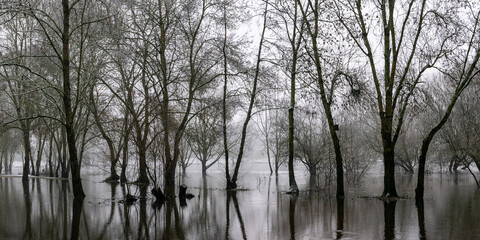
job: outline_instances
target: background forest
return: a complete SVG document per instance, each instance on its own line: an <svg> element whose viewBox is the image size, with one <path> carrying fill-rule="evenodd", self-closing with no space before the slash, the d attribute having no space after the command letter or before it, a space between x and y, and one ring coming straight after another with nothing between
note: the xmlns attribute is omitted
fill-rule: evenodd
<svg viewBox="0 0 480 240"><path fill-rule="evenodd" d="M176 173L187 171L192 163L199 162L205 175L213 165L225 171L225 188L236 189L243 159L263 155L275 175L283 165L289 169L289 193L298 193L293 167L303 164L313 180L319 177L327 184L335 184L337 198L345 196L344 183L357 185L376 161L383 160L384 184L383 197L397 197L394 172L418 173L417 198L423 198L424 172L466 169L476 178L480 165L480 80L480 3L475 1L405 0L305 0L289 1L279 0L245 1L229 0L145 1L124 0L0 1L0 174L12 174L13 163L21 158L24 182L30 175L71 178L75 197L84 197L80 176L83 165L95 165L110 173L106 181L134 182L163 188L166 199L175 195Z"/></svg>

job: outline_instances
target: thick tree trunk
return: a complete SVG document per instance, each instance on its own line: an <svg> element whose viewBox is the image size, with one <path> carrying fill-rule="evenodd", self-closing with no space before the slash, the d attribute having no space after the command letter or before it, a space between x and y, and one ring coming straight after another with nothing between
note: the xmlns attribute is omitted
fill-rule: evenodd
<svg viewBox="0 0 480 240"><path fill-rule="evenodd" d="M172 160L166 162L164 170L164 185L165 195L168 200L171 200L175 198L175 167Z"/></svg>
<svg viewBox="0 0 480 240"><path fill-rule="evenodd" d="M206 165L206 161L205 159L201 161L202 169L202 176L206 176L207 167Z"/></svg>
<svg viewBox="0 0 480 240"><path fill-rule="evenodd" d="M396 192L395 177L395 173L394 152L394 147L389 144L385 146L383 154L384 160L384 189L382 195L382 197L398 197L397 190Z"/></svg>
<svg viewBox="0 0 480 240"><path fill-rule="evenodd" d="M124 143L122 157L122 162L120 178L120 182L122 183L126 183L127 181L126 174L126 170L128 163L128 141L127 141Z"/></svg>
<svg viewBox="0 0 480 240"><path fill-rule="evenodd" d="M105 181L110 182L117 182L120 178L116 171L116 166L118 161L118 157L117 159L111 159L110 172L110 176L105 179Z"/></svg>
<svg viewBox="0 0 480 240"><path fill-rule="evenodd" d="M149 181L147 173L146 154L146 150L144 146L138 148L139 166L139 175L137 179L136 183L142 185L148 185L149 183Z"/></svg>

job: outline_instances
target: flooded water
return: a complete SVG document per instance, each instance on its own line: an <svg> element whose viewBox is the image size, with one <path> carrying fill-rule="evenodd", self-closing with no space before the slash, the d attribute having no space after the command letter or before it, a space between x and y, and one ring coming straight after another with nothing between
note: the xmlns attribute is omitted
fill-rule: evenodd
<svg viewBox="0 0 480 240"><path fill-rule="evenodd" d="M382 189L381 176L367 177L359 188L348 188L347 197L339 201L332 195L333 191L309 186L308 175L302 171L297 172L297 180L302 191L297 198L284 193L287 188L287 173L283 171L277 178L253 163L242 166L244 173L240 181L241 190L229 193L224 190L223 173L219 170L212 172L203 180L200 172L195 169L179 180L190 186L188 191L194 194L194 198L182 202L177 198L176 202L156 205L149 189L139 189L134 185L125 186L100 182L107 176L86 170L82 177L87 196L83 202L74 202L70 187L66 181L42 179L30 179L28 186L23 186L20 178L0 177L0 239L67 239L71 238L86 239L480 239L480 192L469 174L433 174L427 176L425 199L417 208L414 198L415 177L397 175L397 190L404 198L391 202L386 202L376 199ZM128 191L136 195L146 196L130 206L120 201Z"/></svg>

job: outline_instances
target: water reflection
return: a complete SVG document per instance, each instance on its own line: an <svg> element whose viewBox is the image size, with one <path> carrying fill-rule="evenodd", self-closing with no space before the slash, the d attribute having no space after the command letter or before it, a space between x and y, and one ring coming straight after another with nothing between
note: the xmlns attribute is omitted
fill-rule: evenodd
<svg viewBox="0 0 480 240"><path fill-rule="evenodd" d="M393 239L395 239L395 212L397 201L395 200L392 201L386 200L384 202L383 200L384 208L384 224L385 228L384 233L384 239L388 240Z"/></svg>
<svg viewBox="0 0 480 240"><path fill-rule="evenodd" d="M290 198L289 205L289 217L290 235L290 239L292 240L296 239L295 236L295 211L297 199L298 198L297 195L292 195L288 197Z"/></svg>
<svg viewBox="0 0 480 240"><path fill-rule="evenodd" d="M146 200L147 192L147 187L145 186L140 186L139 189L140 190L139 207L140 211L139 212L138 235L137 239L150 239L149 235L149 231L147 221L147 198Z"/></svg>
<svg viewBox="0 0 480 240"><path fill-rule="evenodd" d="M71 235L70 239L75 240L79 238L80 216L81 218L83 207L83 203L84 199L82 198L76 198L73 200L72 211L71 230Z"/></svg>
<svg viewBox="0 0 480 240"><path fill-rule="evenodd" d="M387 202L372 198L357 197L350 191L346 199L337 199L322 190L303 192L295 198L280 191L287 189L288 175L244 177L246 189L233 192L224 191L222 178L213 174L203 178L199 175L187 175L184 180L195 197L187 201L183 206L179 199L170 202L156 203L148 188L139 188L133 185L99 183L106 177L99 175L83 177L87 198L83 201L74 201L68 181L33 179L23 185L20 178L0 178L0 239L196 239L383 239L393 239L400 236L404 239L426 239L427 229L429 238L434 239L448 238L453 239L479 239L480 231L475 225L480 221L480 191L476 191L469 177L445 175L442 183L428 188L425 201L415 204L413 198ZM373 180L357 191L363 195L375 196L377 189L382 187L381 181ZM400 192L413 195L414 183L405 178L398 186ZM139 200L130 205L120 201L128 193L139 196ZM298 181L301 188L307 189L309 180L308 176ZM436 182L435 175L429 175L430 182Z"/></svg>
<svg viewBox="0 0 480 240"><path fill-rule="evenodd" d="M25 204L26 216L26 228L24 234L23 239L32 239L31 222L31 201L30 196L29 181L24 181L26 182L22 182L23 188L24 200Z"/></svg>
<svg viewBox="0 0 480 240"><path fill-rule="evenodd" d="M228 216L227 220L228 222L230 221L229 214L230 208L229 210L230 200L234 201L233 202L233 203L235 211L238 221L241 232L241 234L243 239L247 239L246 230L245 231L245 226L239 204L237 197L237 192L235 191L230 191L228 192L227 193L227 211ZM227 226L227 230L228 232L228 228Z"/></svg>
<svg viewBox="0 0 480 240"><path fill-rule="evenodd" d="M111 203L110 212L107 222L104 225L99 237L96 239L103 239L105 235L108 228L112 222L115 214L116 201L112 201ZM115 199L116 192L117 186L120 184L117 182L110 182L106 184L108 184L110 185L111 195L111 199ZM83 207L83 202L82 205Z"/></svg>
<svg viewBox="0 0 480 240"><path fill-rule="evenodd" d="M419 239L424 240L428 239L427 238L426 235L425 224L424 205L424 200L422 199L418 200L416 200L416 204L418 220L419 230Z"/></svg>
<svg viewBox="0 0 480 240"><path fill-rule="evenodd" d="M227 195L225 207L226 218L225 231L225 238L226 240L230 238L230 197L227 191Z"/></svg>
<svg viewBox="0 0 480 240"><path fill-rule="evenodd" d="M337 198L337 224L336 235L336 239L340 239L343 237L344 223L344 198Z"/></svg>

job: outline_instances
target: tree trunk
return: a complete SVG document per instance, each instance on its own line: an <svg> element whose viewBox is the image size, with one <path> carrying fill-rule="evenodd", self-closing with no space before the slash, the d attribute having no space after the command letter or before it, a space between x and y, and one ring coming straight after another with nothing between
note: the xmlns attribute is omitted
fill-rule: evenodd
<svg viewBox="0 0 480 240"><path fill-rule="evenodd" d="M84 198L85 194L83 190L80 174L80 169L76 147L74 123L74 114L72 108L71 97L70 74L70 54L69 49L70 27L70 13L71 9L69 4L69 0L62 0L63 18L62 47L62 60L63 82L63 96L62 94L65 116L65 124L69 154L69 161L71 169L73 190L74 198Z"/></svg>
<svg viewBox="0 0 480 240"><path fill-rule="evenodd" d="M125 110L124 117L124 133L123 138L122 161L121 167L120 182L122 183L126 183L127 181L126 174L126 170L128 163L128 150L129 136L132 128L133 127L129 126L128 121L129 115L127 110Z"/></svg>
<svg viewBox="0 0 480 240"><path fill-rule="evenodd" d="M202 165L202 176L205 177L206 175L207 168L206 164L206 160L203 161L203 159L201 163ZM184 171L183 171L184 173L186 172Z"/></svg>
<svg viewBox="0 0 480 240"><path fill-rule="evenodd" d="M164 185L165 195L168 200L171 200L175 198L175 166L173 166L173 162L172 160L168 161L168 159L165 164L164 173Z"/></svg>
<svg viewBox="0 0 480 240"><path fill-rule="evenodd" d="M296 103L295 102L296 85L297 67L298 47L296 39L297 39L297 28L298 4L295 0L294 23L293 30L292 39L290 43L292 50L293 55L292 58L292 64L290 80L290 107L288 113L289 128L288 143L288 160L289 182L289 193L298 193L298 187L295 179L294 166L294 132L295 128L294 123L294 111ZM298 45L301 41L301 35L298 39ZM275 170L278 171L278 169Z"/></svg>
<svg viewBox="0 0 480 240"><path fill-rule="evenodd" d="M320 13L317 5L313 10L312 8L314 20L313 27L311 22L309 22L307 14L305 9L300 5L302 11L303 19L307 21L305 21L311 40L314 61L316 69L317 77L317 81L320 92L320 97L322 104L327 120L329 128L330 135L333 142L335 153L336 164L337 184L337 190L336 192L337 198L343 198L344 196L343 164L343 158L341 154L341 150L339 140L334 128L335 124L333 118L331 107L333 100L334 89L332 84L329 95L327 92L326 87L326 82L324 78L323 72L323 68L320 51L317 38L319 37L319 24L318 24ZM296 1L296 4L300 3L300 1Z"/></svg>
<svg viewBox="0 0 480 240"><path fill-rule="evenodd" d="M24 157L24 164L23 169L22 182L28 182L28 177L30 169L30 163L31 159L30 158L31 154L30 135L30 130L28 126L28 123L23 123L22 126L23 136L24 152L25 150Z"/></svg>
<svg viewBox="0 0 480 240"><path fill-rule="evenodd" d="M61 143L61 147L59 150L59 159L61 159L61 177L64 178L68 178L70 169L68 168L67 163L68 158L67 157L67 149L66 136L65 131L62 130L61 132L62 136Z"/></svg>
<svg viewBox="0 0 480 240"><path fill-rule="evenodd" d="M110 167L110 176L104 181L108 181L117 182L120 178L116 171L116 166L118 161L118 157L117 159L112 159L110 160L111 164Z"/></svg>
<svg viewBox="0 0 480 240"><path fill-rule="evenodd" d="M397 190L396 192L395 177L395 173L394 152L394 148L391 144L387 144L384 148L383 157L384 155L384 189L382 195L382 197L398 197Z"/></svg>
<svg viewBox="0 0 480 240"><path fill-rule="evenodd" d="M125 136L122 157L122 162L120 178L120 182L122 183L126 183L127 181L126 174L126 170L128 163L128 136Z"/></svg>
<svg viewBox="0 0 480 240"><path fill-rule="evenodd" d="M271 175L273 172L273 170L271 162L270 150L269 137L267 132L266 135L266 150L268 163ZM268 131L267 129L266 131Z"/></svg>
<svg viewBox="0 0 480 240"><path fill-rule="evenodd" d="M49 146L48 161L49 177L53 177L53 165L52 161L53 153L53 136L52 136L49 141Z"/></svg>
<svg viewBox="0 0 480 240"><path fill-rule="evenodd" d="M288 147L289 151L288 165L289 179L289 188L288 192L293 193L298 193L298 187L295 179L294 166L294 108L295 104L294 95L295 90L294 89L294 77L292 81L291 100L291 107L289 110L289 137L288 141L289 143Z"/></svg>
<svg viewBox="0 0 480 240"><path fill-rule="evenodd" d="M40 167L43 153L44 145L45 147L46 138L46 134L43 134L39 136L39 140L37 152L37 158L35 167L36 171L36 176L39 176L40 174Z"/></svg>
<svg viewBox="0 0 480 240"><path fill-rule="evenodd" d="M336 194L337 198L342 198L345 196L344 191L344 183L343 162L343 158L341 152L341 148L337 133L336 133L334 125L333 117L330 110L330 105L327 106L329 107L325 107L325 111L327 116L327 120L329 124L329 129L330 133L333 143L335 155L336 167L336 181L337 179Z"/></svg>
<svg viewBox="0 0 480 240"><path fill-rule="evenodd" d="M417 186L415 190L416 194L416 200L423 199L424 191L424 176L426 160L426 157L430 143L435 135L443 126L447 121L457 100L465 89L471 82L473 78L476 74L474 73L476 66L480 59L480 48L477 48L475 56L465 75L461 79L458 84L446 110L442 118L430 131L427 136L424 140L422 144L421 153L419 159L419 168ZM478 23L478 18L476 23Z"/></svg>
<svg viewBox="0 0 480 240"><path fill-rule="evenodd" d="M230 190L231 179L229 169L229 149L228 145L227 124L227 107L226 103L227 99L228 83L228 65L227 60L228 62L227 55L227 23L226 8L227 4L224 2L223 8L224 32L224 36L222 49L223 57L223 74L224 79L223 86L222 109L222 124L223 142L225 162L225 175L227 184L226 188Z"/></svg>
<svg viewBox="0 0 480 240"><path fill-rule="evenodd" d="M147 173L146 154L146 150L144 145L143 145L138 148L139 162L139 175L137 180L136 183L142 185L148 185L149 183L149 181Z"/></svg>
<svg viewBox="0 0 480 240"><path fill-rule="evenodd" d="M12 174L10 173L12 173L12 169L15 156L15 151L11 151L10 153L10 157L8 165L8 173Z"/></svg>
<svg viewBox="0 0 480 240"><path fill-rule="evenodd" d="M265 2L265 6L263 16L263 26L259 46L258 50L256 63L255 72L252 89L249 102L249 105L244 123L243 124L240 142L240 145L236 163L235 164L234 172L230 181L227 180L227 189L235 189L237 186L236 182L237 182L239 171L243 156L248 125L252 115L253 107L255 102L257 91L257 85L259 77L261 60L262 60L261 56L264 42L265 40L265 34L267 26L267 16L269 3L268 0Z"/></svg>
<svg viewBox="0 0 480 240"><path fill-rule="evenodd" d="M5 160L4 159L5 153L3 150L0 155L0 174L2 174L3 167L4 161L7 161Z"/></svg>

